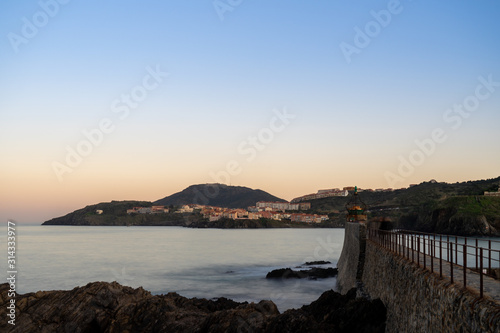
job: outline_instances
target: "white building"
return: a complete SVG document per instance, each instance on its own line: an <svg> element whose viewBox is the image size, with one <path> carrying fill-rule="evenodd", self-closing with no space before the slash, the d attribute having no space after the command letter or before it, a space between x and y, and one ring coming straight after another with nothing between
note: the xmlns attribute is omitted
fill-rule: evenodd
<svg viewBox="0 0 500 333"><path fill-rule="evenodd" d="M298 203L280 202L264 202L260 201L262 202L257 202L256 206L259 210L274 211L298 210L303 209L309 209L310 207L310 203L307 204L309 205L302 205Z"/></svg>

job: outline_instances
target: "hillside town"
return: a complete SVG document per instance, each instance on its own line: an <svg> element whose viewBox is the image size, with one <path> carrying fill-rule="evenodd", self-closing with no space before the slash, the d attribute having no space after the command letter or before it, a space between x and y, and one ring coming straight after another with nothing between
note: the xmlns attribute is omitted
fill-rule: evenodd
<svg viewBox="0 0 500 333"><path fill-rule="evenodd" d="M257 220L262 218L281 221L287 219L293 222L318 223L329 220L328 215L324 215L300 213L293 213L289 211L303 211L311 208L311 204L307 202L296 203L282 202L265 202L261 201L246 209L238 209L210 206L194 204L183 205L173 213L193 213L197 212L210 221L210 222L217 221L224 218L236 220L243 219ZM155 214L168 213L170 210L164 206L154 206L150 207L135 207L127 210L127 214Z"/></svg>
<svg viewBox="0 0 500 333"><path fill-rule="evenodd" d="M343 188L321 189L315 193L302 196L293 199L289 202L285 201L259 201L253 206L242 209L240 209L194 204L190 204L182 205L171 213L199 213L206 219L211 222L217 221L221 219L243 220L244 219L252 220L265 219L278 220L276 221L289 220L292 222L319 223L329 220L328 215L308 214L307 211L311 209L311 203L307 201L332 197L346 197L355 190L355 186L348 186ZM158 214L171 212L170 209L164 206L154 206L150 207L135 207L127 210L127 214ZM357 192L391 192L396 189L388 188L365 189L357 188ZM497 196L500 192L488 192L484 195ZM417 185L415 184L410 184L409 188ZM429 183L437 183L434 179Z"/></svg>
<svg viewBox="0 0 500 333"><path fill-rule="evenodd" d="M318 190L317 193L310 194L295 198L290 203L296 203L304 201L319 199L338 196L345 197L349 195L349 192L354 192L354 186L350 186L348 187L344 187L342 190L338 188L330 189ZM358 188L358 192L391 192L395 190L391 188L366 189ZM411 184L410 187L417 185L415 184ZM406 188L401 188L402 190Z"/></svg>
<svg viewBox="0 0 500 333"><path fill-rule="evenodd" d="M283 201L280 202L276 201L260 201L246 209L237 208L239 209L195 204L190 204L182 205L172 213L199 213L210 222L226 219L238 220L242 219L257 220L262 218L280 221L285 220L290 220L291 222L318 223L329 220L328 215L308 214L303 212L311 209L311 203L306 201L337 196L346 197L355 190L355 186L349 186L342 189L337 188L317 190L317 193L310 194L295 198L289 202ZM135 207L127 210L127 214L154 214L169 213L170 209L164 206L154 206L150 207ZM388 189L358 189L358 192L381 192L394 191L390 188Z"/></svg>

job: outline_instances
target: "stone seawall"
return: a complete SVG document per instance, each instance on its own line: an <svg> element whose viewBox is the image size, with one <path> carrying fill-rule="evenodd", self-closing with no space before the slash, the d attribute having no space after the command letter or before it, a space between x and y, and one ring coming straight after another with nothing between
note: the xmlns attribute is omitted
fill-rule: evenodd
<svg viewBox="0 0 500 333"><path fill-rule="evenodd" d="M386 332L500 332L500 308L498 303L486 298L480 299L476 293L450 283L447 279L439 279L438 274L433 274L392 253L373 242L366 239L366 225L347 222L343 249L338 264L339 273L337 280L337 288L341 293L345 293L352 287L363 287L363 292L373 299L380 298L387 308L387 315Z"/></svg>
<svg viewBox="0 0 500 333"><path fill-rule="evenodd" d="M365 253L366 235L366 226L358 223L346 222L343 248L337 266L338 267L337 288L340 293L345 294L352 288L358 288L362 277Z"/></svg>
<svg viewBox="0 0 500 333"><path fill-rule="evenodd" d="M387 321L386 332L500 332L500 309L497 303L485 299L479 299L477 295L449 282L445 279L439 279L439 276L416 266L408 261L391 253L372 242L368 241L366 245L366 256L362 280L366 291L374 298L380 298L387 307Z"/></svg>

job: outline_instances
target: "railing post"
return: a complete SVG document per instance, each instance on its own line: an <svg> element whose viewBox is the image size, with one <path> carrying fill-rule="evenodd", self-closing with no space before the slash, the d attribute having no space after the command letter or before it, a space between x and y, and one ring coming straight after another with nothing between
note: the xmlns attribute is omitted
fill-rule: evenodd
<svg viewBox="0 0 500 333"><path fill-rule="evenodd" d="M412 262L414 262L414 238L412 233L411 238L411 242L412 258Z"/></svg>
<svg viewBox="0 0 500 333"><path fill-rule="evenodd" d="M464 287L465 289L467 285L466 278L467 261L467 246L465 243L463 246L463 275L464 283Z"/></svg>
<svg viewBox="0 0 500 333"><path fill-rule="evenodd" d="M480 296L482 299L483 295L483 249L482 246L479 250L480 252L479 261L480 261L479 265L480 269Z"/></svg>
<svg viewBox="0 0 500 333"><path fill-rule="evenodd" d="M491 250L492 252L491 244L491 240L489 240L488 243L489 254L488 257L488 268L489 268L488 272L491 272L492 270L491 259L492 255Z"/></svg>
<svg viewBox="0 0 500 333"><path fill-rule="evenodd" d="M450 263L450 273L451 283L454 283L453 274L453 243L451 243L449 244L450 248L450 256L451 254L450 260L451 258Z"/></svg>
<svg viewBox="0 0 500 333"><path fill-rule="evenodd" d="M423 265L425 270L426 267L426 248L425 235L423 238Z"/></svg>
<svg viewBox="0 0 500 333"><path fill-rule="evenodd" d="M435 240L433 240L435 239L431 240L432 245L430 255L431 253L431 271L433 274L433 266L434 258L435 244Z"/></svg>
<svg viewBox="0 0 500 333"><path fill-rule="evenodd" d="M410 237L407 233L405 236L405 241L407 252L406 250L407 254L406 258L409 260L410 256L409 253L410 255Z"/></svg>
<svg viewBox="0 0 500 333"><path fill-rule="evenodd" d="M415 237L417 238L417 262L419 268L420 266L420 260L419 262L420 256L420 238L419 236Z"/></svg>
<svg viewBox="0 0 500 333"><path fill-rule="evenodd" d="M394 238L395 244L395 251L398 255L399 253L399 237L400 237L398 233L396 233Z"/></svg>
<svg viewBox="0 0 500 333"><path fill-rule="evenodd" d="M400 234L400 238L401 248L400 253L404 258L405 250L405 245L404 234Z"/></svg>
<svg viewBox="0 0 500 333"><path fill-rule="evenodd" d="M467 239L468 238L464 237L464 244L462 245L467 245Z"/></svg>
<svg viewBox="0 0 500 333"><path fill-rule="evenodd" d="M450 261L450 236L446 235L446 260Z"/></svg>
<svg viewBox="0 0 500 333"><path fill-rule="evenodd" d="M401 236L398 232L396 235L396 251L398 254L399 255L401 250L400 245L400 240Z"/></svg>
<svg viewBox="0 0 500 333"><path fill-rule="evenodd" d="M478 240L476 237L475 242L475 268L477 271L478 267Z"/></svg>
<svg viewBox="0 0 500 333"><path fill-rule="evenodd" d="M458 236L455 236L455 261L457 262L455 262L458 266Z"/></svg>
<svg viewBox="0 0 500 333"><path fill-rule="evenodd" d="M440 246L439 251L440 255L439 253L440 265L440 278L442 278L442 259L443 261L442 252L442 238L440 234Z"/></svg>
<svg viewBox="0 0 500 333"><path fill-rule="evenodd" d="M431 238L429 234L428 237L428 253L431 254Z"/></svg>
<svg viewBox="0 0 500 333"><path fill-rule="evenodd" d="M428 252L431 257L432 257L432 253L431 242L431 238L429 234L428 239Z"/></svg>
<svg viewBox="0 0 500 333"><path fill-rule="evenodd" d="M398 235L395 233L393 233L393 239L394 245L393 243L394 251L397 254L398 251L397 242Z"/></svg>

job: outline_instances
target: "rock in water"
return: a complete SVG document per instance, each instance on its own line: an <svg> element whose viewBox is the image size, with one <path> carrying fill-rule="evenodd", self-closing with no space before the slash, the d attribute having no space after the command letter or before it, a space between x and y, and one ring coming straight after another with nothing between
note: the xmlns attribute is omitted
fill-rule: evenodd
<svg viewBox="0 0 500 333"><path fill-rule="evenodd" d="M333 277L337 275L339 269L330 267L328 268L321 268L313 267L312 269L306 270L295 271L290 268L277 269L270 272L266 275L266 278L281 278L285 279L294 278L308 278L312 279Z"/></svg>
<svg viewBox="0 0 500 333"><path fill-rule="evenodd" d="M307 262L303 264L307 266L316 265L322 265L331 264L331 262L330 261L326 261L320 260L322 261L317 261Z"/></svg>

